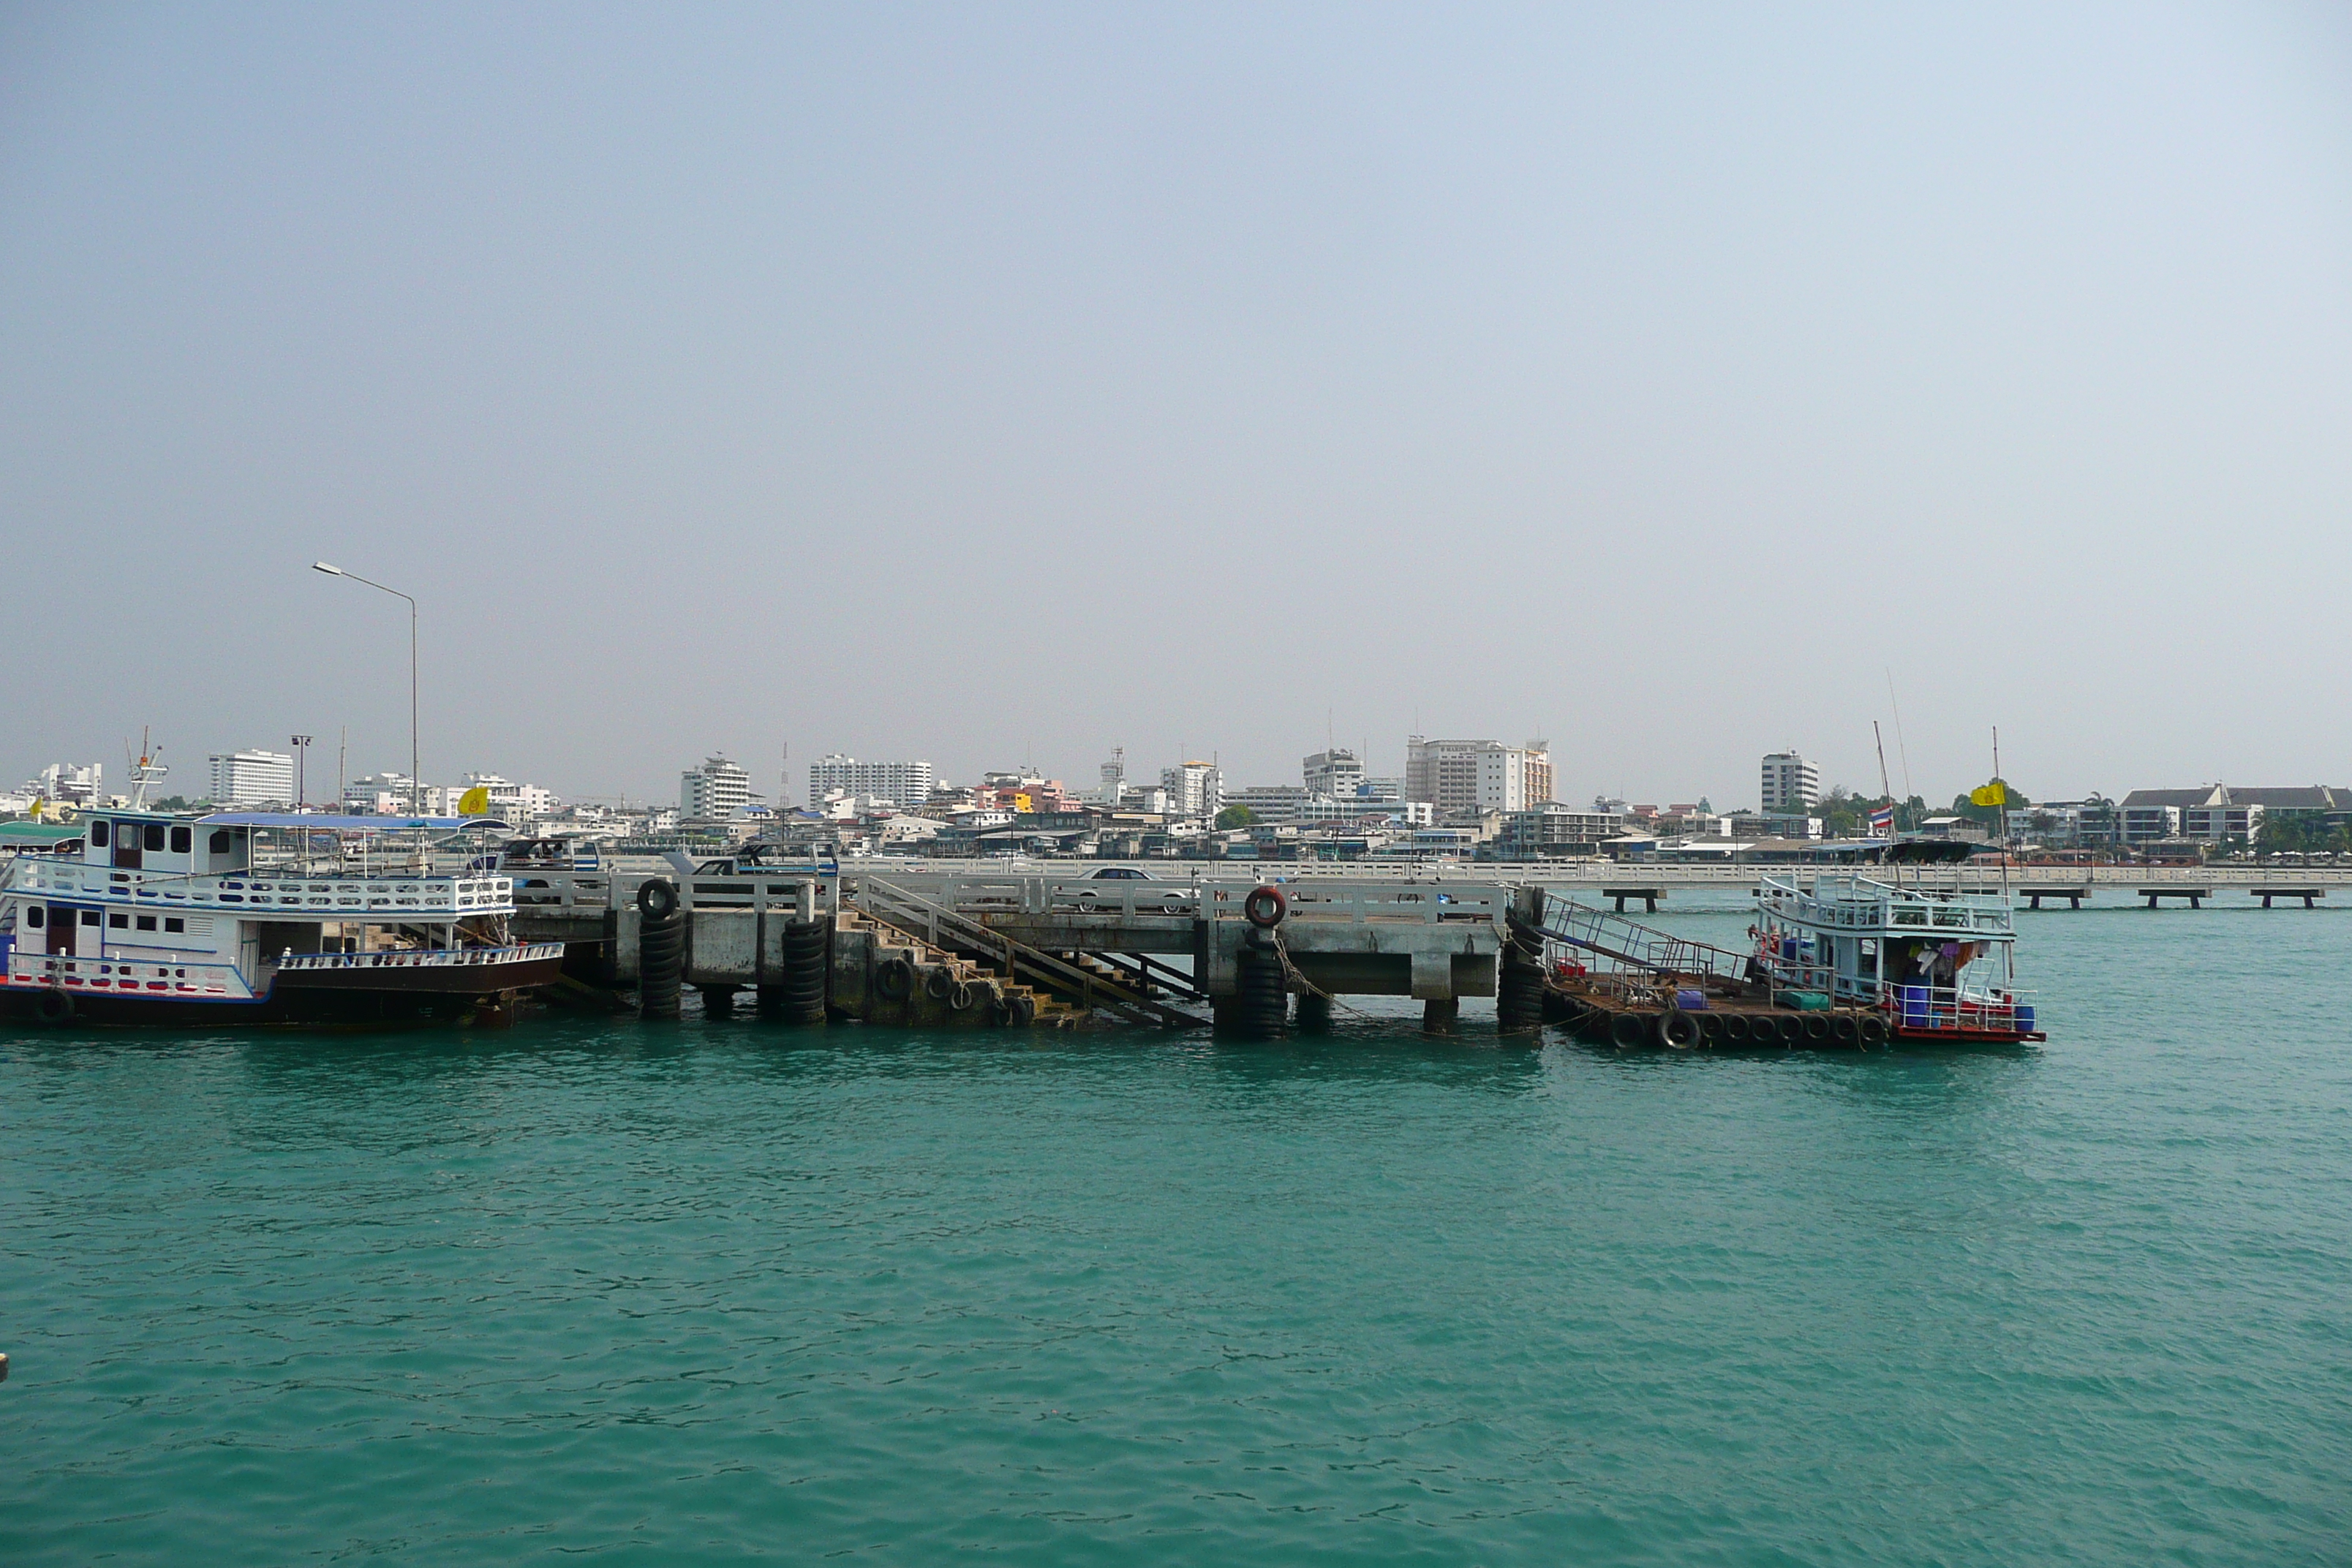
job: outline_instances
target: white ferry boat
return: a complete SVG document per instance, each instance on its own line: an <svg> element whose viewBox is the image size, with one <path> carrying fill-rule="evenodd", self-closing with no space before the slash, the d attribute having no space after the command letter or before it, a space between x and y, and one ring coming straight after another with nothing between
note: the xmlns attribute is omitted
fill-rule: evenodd
<svg viewBox="0 0 2352 1568"><path fill-rule="evenodd" d="M493 873L436 875L423 869L425 838L474 826L461 819L230 812L200 817L132 809L94 811L45 845L27 843L0 868L0 1006L11 1016L52 1024L361 1023L445 1019L503 1009L520 991L553 981L562 963L562 945L511 942L512 879Z"/></svg>
<svg viewBox="0 0 2352 1568"><path fill-rule="evenodd" d="M2005 896L1903 880L1897 870L1882 877L1824 873L1805 886L1792 874L1762 877L1758 896L1757 965L1776 988L1824 994L1835 1004L1879 1008L1896 1040L1958 1044L2000 1044L2043 1040L2032 1005L2015 984L2012 907Z"/></svg>

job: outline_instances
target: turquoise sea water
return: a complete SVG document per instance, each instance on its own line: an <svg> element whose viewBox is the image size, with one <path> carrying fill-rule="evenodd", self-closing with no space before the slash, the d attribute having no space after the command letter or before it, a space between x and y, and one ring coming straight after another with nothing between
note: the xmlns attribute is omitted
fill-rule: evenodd
<svg viewBox="0 0 2352 1568"><path fill-rule="evenodd" d="M1998 1053L1691 1058L1499 1044L1482 1004L1455 1041L1423 1041L1406 1018L1349 1019L1329 1041L1247 1047L1182 1037L930 1036L848 1027L797 1036L748 1021L356 1037L0 1036L0 1563L859 1559L921 1563L989 1553L1018 1563L2339 1563L2352 1558L2352 1047L2345 1020L2348 913L2106 910L2019 917L2051 1044ZM1722 934L1746 923L1728 905L1658 922Z"/></svg>

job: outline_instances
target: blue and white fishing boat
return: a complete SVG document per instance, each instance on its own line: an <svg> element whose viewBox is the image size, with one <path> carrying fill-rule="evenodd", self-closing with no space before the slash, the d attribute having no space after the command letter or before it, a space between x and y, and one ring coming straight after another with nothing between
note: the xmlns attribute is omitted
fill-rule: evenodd
<svg viewBox="0 0 2352 1568"><path fill-rule="evenodd" d="M481 824L468 819L226 812L199 817L140 809L92 809L80 821L26 837L0 870L0 1005L9 1016L50 1024L370 1023L500 1016L520 993L554 980L563 962L562 944L512 942L512 878L493 872L434 873L428 847Z"/></svg>
<svg viewBox="0 0 2352 1568"><path fill-rule="evenodd" d="M1826 995L1836 1005L1878 1009L1895 1039L1917 1043L2008 1044L2043 1040L2031 1000L2016 984L2012 903L2005 894L1906 878L1905 866L1957 859L1968 852L1964 846L1904 840L1883 851L1887 868L1877 874L1820 875L1806 882L1788 874L1761 876L1757 899L1756 965L1775 988Z"/></svg>

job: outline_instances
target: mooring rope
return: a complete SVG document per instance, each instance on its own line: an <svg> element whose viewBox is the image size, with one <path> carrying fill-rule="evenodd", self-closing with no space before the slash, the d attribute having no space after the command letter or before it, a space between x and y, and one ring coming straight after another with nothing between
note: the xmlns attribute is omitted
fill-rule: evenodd
<svg viewBox="0 0 2352 1568"><path fill-rule="evenodd" d="M1304 991L1323 1000L1333 1006L1362 1017L1370 1018L1372 1015L1341 1001L1307 978L1295 963L1287 951L1280 928L1276 926L1268 930L1286 976Z"/></svg>

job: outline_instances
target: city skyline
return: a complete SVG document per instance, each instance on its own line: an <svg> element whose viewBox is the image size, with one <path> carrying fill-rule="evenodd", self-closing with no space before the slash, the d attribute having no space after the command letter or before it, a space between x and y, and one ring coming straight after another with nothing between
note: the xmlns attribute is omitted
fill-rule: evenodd
<svg viewBox="0 0 2352 1568"><path fill-rule="evenodd" d="M2277 617L2283 593L2344 574L2352 447L2352 48L2334 11L2098 6L1833 14L1421 16L1318 13L583 15L554 33L518 13L16 9L0 31L0 488L26 581L80 582L95 545L154 564L105 578L121 632L93 637L75 594L23 596L19 679L104 694L120 710L23 704L0 749L21 773L152 724L180 760L351 724L364 769L406 767L406 607L313 574L323 558L418 600L424 772L479 764L602 795L658 795L682 760L723 748L768 781L829 751L1086 775L1113 743L1160 764L1213 747L1237 781L1281 781L1304 742L1365 740L1384 773L1408 732L1555 737L1561 795L1746 794L1753 757L1797 738L1831 784L1875 787L1870 723L1903 716L1916 793L1935 797L1980 780L1998 723L2009 772L2053 795L2150 779L2342 777L2352 729L2321 658Z"/></svg>

